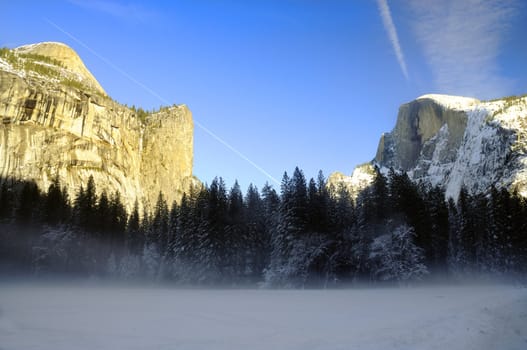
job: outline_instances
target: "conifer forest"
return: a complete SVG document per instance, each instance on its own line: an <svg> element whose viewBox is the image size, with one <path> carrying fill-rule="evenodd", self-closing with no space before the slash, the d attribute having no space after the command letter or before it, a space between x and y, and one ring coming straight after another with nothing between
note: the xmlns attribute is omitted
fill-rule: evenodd
<svg viewBox="0 0 527 350"><path fill-rule="evenodd" d="M329 187L322 173L308 180L297 167L291 175L284 173L279 191L267 184L260 189L250 184L244 194L237 182L229 189L221 178L214 178L210 184L192 188L178 203L167 203L161 192L151 213L137 200L132 212L127 212L118 193L98 193L93 180L76 190L76 198L69 198L66 190L56 178L44 193L34 183L3 179L0 194L0 272L6 275L89 277L112 280L166 282L180 285L215 286L252 286L310 288L332 287L357 283L387 283L404 284L438 277L456 279L471 276L523 279L527 271L527 201L514 192L493 187L483 194L473 195L463 188L457 200L446 199L442 188L413 183L406 174L391 170L383 174L377 168L374 183L355 198L344 188Z"/></svg>

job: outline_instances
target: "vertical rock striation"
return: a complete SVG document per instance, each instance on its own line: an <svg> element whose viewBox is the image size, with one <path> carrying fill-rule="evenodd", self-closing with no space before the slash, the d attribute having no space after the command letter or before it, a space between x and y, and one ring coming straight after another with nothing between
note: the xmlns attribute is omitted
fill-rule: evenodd
<svg viewBox="0 0 527 350"><path fill-rule="evenodd" d="M169 202L179 199L186 186L195 181L192 175L193 151L193 125L191 112L185 105L168 107L142 118L133 110L117 103L109 98L88 71L89 76L81 69L84 65L73 50L57 43L46 43L46 49L33 53L45 56L49 51L52 58L65 63L59 67L48 66L58 72L52 76L22 69L15 63L0 58L0 177L33 180L45 191L56 175L67 188L72 199L81 184L86 184L89 177L93 175L98 191L119 192L128 210L132 207L136 199L152 208L158 194L161 190ZM60 79L63 75L70 79L73 74L78 77L79 85L63 84ZM12 50L18 52L28 53L28 47L42 47L35 45Z"/></svg>

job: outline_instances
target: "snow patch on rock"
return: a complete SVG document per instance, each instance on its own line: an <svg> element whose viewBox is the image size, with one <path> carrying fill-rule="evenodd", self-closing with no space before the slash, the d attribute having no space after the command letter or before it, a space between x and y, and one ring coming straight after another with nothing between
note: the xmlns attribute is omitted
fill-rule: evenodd
<svg viewBox="0 0 527 350"><path fill-rule="evenodd" d="M440 186L446 191L446 197L456 200L463 186L471 193L486 193L491 186L511 188L518 191L522 196L527 196L527 96L506 98L482 102L473 98L432 94L422 96L400 108L397 124L393 131L382 136L374 163L379 166L382 173L387 173L392 166L396 171L406 171L413 180ZM357 168L351 176L339 178L339 182L347 185L356 193L370 184L373 180Z"/></svg>
<svg viewBox="0 0 527 350"><path fill-rule="evenodd" d="M478 99L467 97L457 96L438 94L427 94L419 97L416 100L430 99L445 107L452 109L465 109L480 103Z"/></svg>

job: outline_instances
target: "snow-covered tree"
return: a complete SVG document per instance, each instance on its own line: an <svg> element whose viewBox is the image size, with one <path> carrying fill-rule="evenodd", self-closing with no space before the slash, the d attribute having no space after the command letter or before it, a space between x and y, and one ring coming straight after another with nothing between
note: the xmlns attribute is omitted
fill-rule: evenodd
<svg viewBox="0 0 527 350"><path fill-rule="evenodd" d="M409 226L404 224L396 227L389 233L384 234L374 239L371 245L369 258L372 268L371 272L374 279L385 281L390 281L405 282L413 280L419 280L429 272L424 262L424 254L423 249L419 248L414 242L415 236L415 231Z"/></svg>

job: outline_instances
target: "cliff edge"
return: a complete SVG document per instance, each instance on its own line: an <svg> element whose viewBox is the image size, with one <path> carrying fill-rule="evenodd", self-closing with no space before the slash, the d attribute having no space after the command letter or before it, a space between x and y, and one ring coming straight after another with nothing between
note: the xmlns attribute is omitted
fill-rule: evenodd
<svg viewBox="0 0 527 350"><path fill-rule="evenodd" d="M1 49L0 58L0 177L34 181L45 191L55 176L68 188L71 199L81 185L85 186L90 175L94 178L98 191L119 192L126 207L130 210L136 200L150 208L154 205L159 192L163 192L168 202L179 199L188 186L196 181L192 176L193 156L193 124L191 111L184 105L166 107L155 113L140 113L110 99L72 49L61 43L43 43L19 47L13 50Z"/></svg>
<svg viewBox="0 0 527 350"><path fill-rule="evenodd" d="M514 96L490 101L481 101L472 98L443 95L424 95L400 107L395 127L392 131L381 136L376 156L370 163L386 173L390 167L400 172L407 172L411 179L442 187L448 196L456 200L462 187L473 193L484 193L493 185L518 191L522 196L527 197L527 96L518 97ZM353 182L350 177L344 178L340 177L336 183L348 184ZM363 189L373 181L373 176L370 181L362 183ZM357 194L356 186L350 189Z"/></svg>

